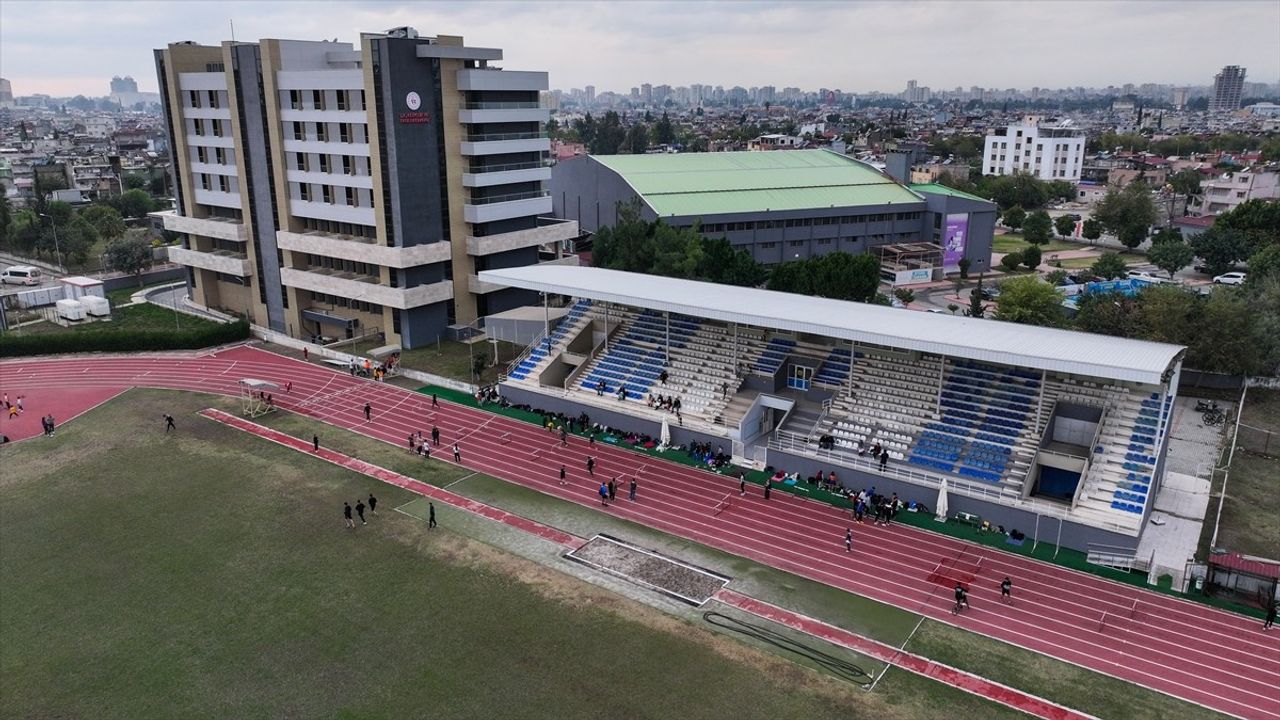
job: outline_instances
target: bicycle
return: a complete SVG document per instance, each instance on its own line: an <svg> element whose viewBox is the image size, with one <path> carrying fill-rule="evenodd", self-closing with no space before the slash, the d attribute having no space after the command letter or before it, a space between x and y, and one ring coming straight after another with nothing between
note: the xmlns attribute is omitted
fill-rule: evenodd
<svg viewBox="0 0 1280 720"><path fill-rule="evenodd" d="M1226 419L1225 414L1220 410L1210 410L1205 412L1202 419L1205 426L1212 427L1223 425Z"/></svg>

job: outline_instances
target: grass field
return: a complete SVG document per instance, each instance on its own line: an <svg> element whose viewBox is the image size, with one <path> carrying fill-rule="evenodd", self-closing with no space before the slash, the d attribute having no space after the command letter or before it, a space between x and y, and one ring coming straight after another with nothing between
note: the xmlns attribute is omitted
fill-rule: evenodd
<svg viewBox="0 0 1280 720"><path fill-rule="evenodd" d="M392 511L413 495L197 417L193 412L216 401L203 395L137 390L60 428L57 436L6 447L0 486L0 685L4 717L256 717L752 718L933 718L944 710L967 717L1014 718L1016 714L928 680L894 672L870 694L624 597L446 529L428 532L421 520ZM354 531L341 527L340 503L377 492L382 513ZM154 420L164 411L178 417L178 432L166 438ZM356 440L329 429L326 445L356 449ZM445 526L462 519L440 508Z"/></svg>
<svg viewBox="0 0 1280 720"><path fill-rule="evenodd" d="M1020 252L1030 246L1020 233L1007 233L1003 235L996 235L993 240L992 251L998 253ZM1086 249L1087 246L1055 238L1040 246L1043 253L1047 254L1064 250L1071 250Z"/></svg>
<svg viewBox="0 0 1280 720"><path fill-rule="evenodd" d="M1280 495L1277 491L1277 480L1280 476L1280 391L1260 388L1249 388L1241 417L1240 444L1231 463L1226 495L1223 502L1218 541L1218 546L1233 551L1280 560ZM1277 433L1266 446L1269 456L1249 451L1264 448L1264 431ZM1211 513L1216 511L1216 502L1210 505ZM1221 486L1221 474L1217 478L1217 487Z"/></svg>
<svg viewBox="0 0 1280 720"><path fill-rule="evenodd" d="M20 333L54 333L85 332L109 330L156 330L164 332L180 329L187 330L195 328L216 325L213 321L181 313L176 322L174 309L148 303L132 305L119 307L113 305L111 319L107 321L83 322L67 327L50 322L43 322L23 327L11 332Z"/></svg>
<svg viewBox="0 0 1280 720"><path fill-rule="evenodd" d="M484 341L475 343L471 346L458 341L442 341L438 344L403 351L401 355L402 367L431 373L465 382L475 382L471 369L472 357L480 357L492 364L494 356L494 343ZM499 341L497 345L498 363L485 368L479 379L479 384L488 384L496 382L499 375L523 348L515 344ZM362 354L378 346L378 342L364 342L341 350L355 354Z"/></svg>

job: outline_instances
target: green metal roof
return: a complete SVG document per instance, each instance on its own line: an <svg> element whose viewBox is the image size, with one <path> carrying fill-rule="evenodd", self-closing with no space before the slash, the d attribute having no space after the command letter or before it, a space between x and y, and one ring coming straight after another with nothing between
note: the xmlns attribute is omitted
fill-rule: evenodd
<svg viewBox="0 0 1280 720"><path fill-rule="evenodd" d="M990 202L989 200L937 183L910 184L911 189L920 192L930 193L950 196L982 202Z"/></svg>
<svg viewBox="0 0 1280 720"><path fill-rule="evenodd" d="M918 195L872 168L847 157L824 150L793 150L785 151L592 156L597 161L616 172L661 216L702 216L720 214L922 202Z"/></svg>

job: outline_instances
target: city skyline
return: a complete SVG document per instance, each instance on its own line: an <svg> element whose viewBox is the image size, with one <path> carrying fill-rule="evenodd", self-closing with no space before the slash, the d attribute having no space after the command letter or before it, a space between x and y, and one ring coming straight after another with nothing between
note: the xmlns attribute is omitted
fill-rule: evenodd
<svg viewBox="0 0 1280 720"><path fill-rule="evenodd" d="M809 3L779 6L750 2L702 3L522 3L484 2L450 5L310 3L302 16L297 3L185 3L179 16L165 3L19 2L0 5L0 62L17 95L104 96L112 75L133 75L144 93L157 89L150 50L182 39L214 44L232 36L244 42L283 35L355 41L360 31L376 32L407 24L426 34L462 34L470 45L505 48L514 68L535 67L549 70L552 88L586 87L623 93L641 84L799 87L808 91L823 87L858 93L899 93L909 79L939 89L975 85L990 88L1118 87L1128 83L1209 86L1221 66L1248 67L1249 81L1270 84L1280 81L1280 61L1268 28L1280 27L1280 3L1225 2L1212 5L1214 23L1245 30L1218 44L1204 38L1204 8L1190 3L884 3ZM1074 15L1082 35L1062 39L1069 51L1045 52L1044 34L1063 24L1063 14ZM1134 33L1162 40L1134 53ZM1127 64L1117 68L1118 53ZM815 47L822 52L815 67Z"/></svg>

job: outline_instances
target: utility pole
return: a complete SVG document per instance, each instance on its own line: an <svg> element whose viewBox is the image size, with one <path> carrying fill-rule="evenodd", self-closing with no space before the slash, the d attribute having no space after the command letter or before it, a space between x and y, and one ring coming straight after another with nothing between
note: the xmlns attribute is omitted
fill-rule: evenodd
<svg viewBox="0 0 1280 720"><path fill-rule="evenodd" d="M60 246L56 230L56 224L51 216L51 215L40 213L41 218L49 219L55 245L55 252L59 268L63 275L67 273L65 265L62 260L62 256L60 250Z"/></svg>

